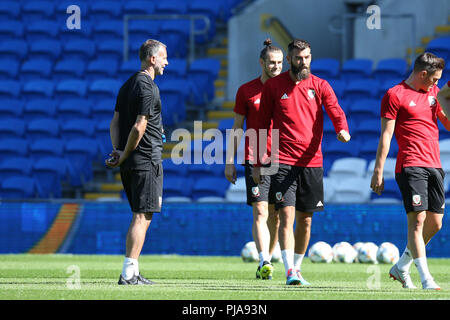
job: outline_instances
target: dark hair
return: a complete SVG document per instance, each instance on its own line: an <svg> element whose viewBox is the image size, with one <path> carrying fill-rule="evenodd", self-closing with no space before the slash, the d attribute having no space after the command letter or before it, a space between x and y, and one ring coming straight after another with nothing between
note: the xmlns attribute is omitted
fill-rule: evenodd
<svg viewBox="0 0 450 320"><path fill-rule="evenodd" d="M293 41L289 43L288 48L288 55L290 55L294 49L297 49L301 51L307 48L310 48L310 43L305 40L298 39L294 39Z"/></svg>
<svg viewBox="0 0 450 320"><path fill-rule="evenodd" d="M423 53L417 57L414 63L414 69L413 69L415 73L423 71L427 71L427 73L432 74L438 70L443 70L445 67L445 60L442 58L437 57L437 56L432 53L426 52Z"/></svg>
<svg viewBox="0 0 450 320"><path fill-rule="evenodd" d="M161 42L157 40L151 39L147 39L141 46L139 50L139 57L141 62L143 62L147 61L149 57L156 55L161 47L166 47L166 45Z"/></svg>
<svg viewBox="0 0 450 320"><path fill-rule="evenodd" d="M281 51L281 49L273 45L272 46L272 42L270 38L267 38L264 42L264 46L265 46L262 50L259 57L265 61L267 56L268 52Z"/></svg>

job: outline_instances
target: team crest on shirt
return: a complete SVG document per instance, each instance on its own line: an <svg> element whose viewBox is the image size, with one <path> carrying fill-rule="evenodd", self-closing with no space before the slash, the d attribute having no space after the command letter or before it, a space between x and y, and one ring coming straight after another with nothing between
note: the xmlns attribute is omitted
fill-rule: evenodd
<svg viewBox="0 0 450 320"><path fill-rule="evenodd" d="M430 104L430 107L433 106L437 105L436 104L436 98L433 96L428 96L428 100Z"/></svg>
<svg viewBox="0 0 450 320"><path fill-rule="evenodd" d="M314 99L316 94L314 90L312 89L308 89L308 91L307 91L309 99Z"/></svg>
<svg viewBox="0 0 450 320"><path fill-rule="evenodd" d="M282 192L277 192L275 195L276 200L279 202L283 202L284 200L283 195L282 197Z"/></svg>
<svg viewBox="0 0 450 320"><path fill-rule="evenodd" d="M419 195L413 195L412 198L412 205L414 206L418 206L422 205L421 200L421 196Z"/></svg>
<svg viewBox="0 0 450 320"><path fill-rule="evenodd" d="M253 197L259 197L260 195L259 187L257 186L254 187L253 186L251 190Z"/></svg>
<svg viewBox="0 0 450 320"><path fill-rule="evenodd" d="M260 104L260 99L259 98L254 101L254 105Z"/></svg>

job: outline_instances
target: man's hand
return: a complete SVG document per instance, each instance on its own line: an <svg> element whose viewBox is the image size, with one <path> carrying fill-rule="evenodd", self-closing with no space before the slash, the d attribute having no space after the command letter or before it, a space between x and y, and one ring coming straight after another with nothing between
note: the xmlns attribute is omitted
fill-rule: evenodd
<svg viewBox="0 0 450 320"><path fill-rule="evenodd" d="M442 108L443 111L446 117L450 120L450 88L447 83L438 93L437 95L437 99Z"/></svg>
<svg viewBox="0 0 450 320"><path fill-rule="evenodd" d="M110 158L106 159L108 160L105 160L106 167L107 166L110 168L115 168L121 165L125 159L124 160L123 153L123 152L119 150L113 150L109 155Z"/></svg>
<svg viewBox="0 0 450 320"><path fill-rule="evenodd" d="M253 181L257 184L259 184L261 180L261 168L259 167L253 167L252 171L252 175Z"/></svg>
<svg viewBox="0 0 450 320"><path fill-rule="evenodd" d="M230 183L235 184L237 178L236 169L235 165L232 163L230 164L226 164L224 173L226 178Z"/></svg>
<svg viewBox="0 0 450 320"><path fill-rule="evenodd" d="M349 133L347 131L343 130L341 130L337 135L337 139L342 142L346 143L346 142L350 141L351 137Z"/></svg>
<svg viewBox="0 0 450 320"><path fill-rule="evenodd" d="M373 191L379 195L384 191L384 178L382 174L375 170L374 171L371 179L371 183L370 186Z"/></svg>

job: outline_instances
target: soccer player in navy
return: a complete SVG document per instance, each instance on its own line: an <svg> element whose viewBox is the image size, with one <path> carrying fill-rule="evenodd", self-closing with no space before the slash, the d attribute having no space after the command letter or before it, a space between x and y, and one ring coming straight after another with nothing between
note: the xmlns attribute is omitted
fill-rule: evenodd
<svg viewBox="0 0 450 320"><path fill-rule="evenodd" d="M138 261L152 217L154 212L160 212L162 203L163 171L162 164L163 128L161 114L161 102L158 88L154 81L155 76L163 74L164 68L168 65L166 45L156 40L150 39L143 43L139 51L141 69L128 79L119 90L113 118L110 127L110 132L113 149L110 159L106 160L106 165L113 168L120 166L120 172L122 183L128 199L133 216L127 235L126 244L126 253L122 271L118 284L123 285L148 285L154 283L144 277L139 273Z"/></svg>
<svg viewBox="0 0 450 320"><path fill-rule="evenodd" d="M323 186L323 161L321 147L323 132L323 105L334 126L339 142L349 142L350 136L345 114L339 105L335 94L328 82L315 76L310 72L311 54L310 44L306 41L296 39L289 44L287 59L291 69L267 81L263 88L259 113L259 129L268 130L272 121L272 155L278 152L274 149L274 131L277 130L279 135L279 150L277 155L278 171L272 179L276 199L275 207L279 212L280 221L279 240L287 279L286 285L306 285L310 284L302 277L300 270L302 261L309 243L313 213L324 209ZM255 182L260 182L262 169L259 162L253 175ZM294 221L296 221L295 237L293 231Z"/></svg>

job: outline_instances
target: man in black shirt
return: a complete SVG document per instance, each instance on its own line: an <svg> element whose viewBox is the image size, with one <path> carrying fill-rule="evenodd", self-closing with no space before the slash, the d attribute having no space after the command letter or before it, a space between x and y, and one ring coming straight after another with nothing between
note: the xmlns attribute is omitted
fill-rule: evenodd
<svg viewBox="0 0 450 320"><path fill-rule="evenodd" d="M163 75L163 70L168 64L166 46L159 41L150 39L143 43L139 51L141 70L129 78L120 89L117 98L114 115L110 127L110 133L113 149L106 163L108 167L114 168L120 166L121 180L133 214L126 241L126 253L122 273L119 279L119 284L152 284L153 282L141 276L139 271L138 260L153 213L161 211L163 178L162 159L161 155L164 134L161 115L161 103L158 86L153 81L156 75Z"/></svg>

